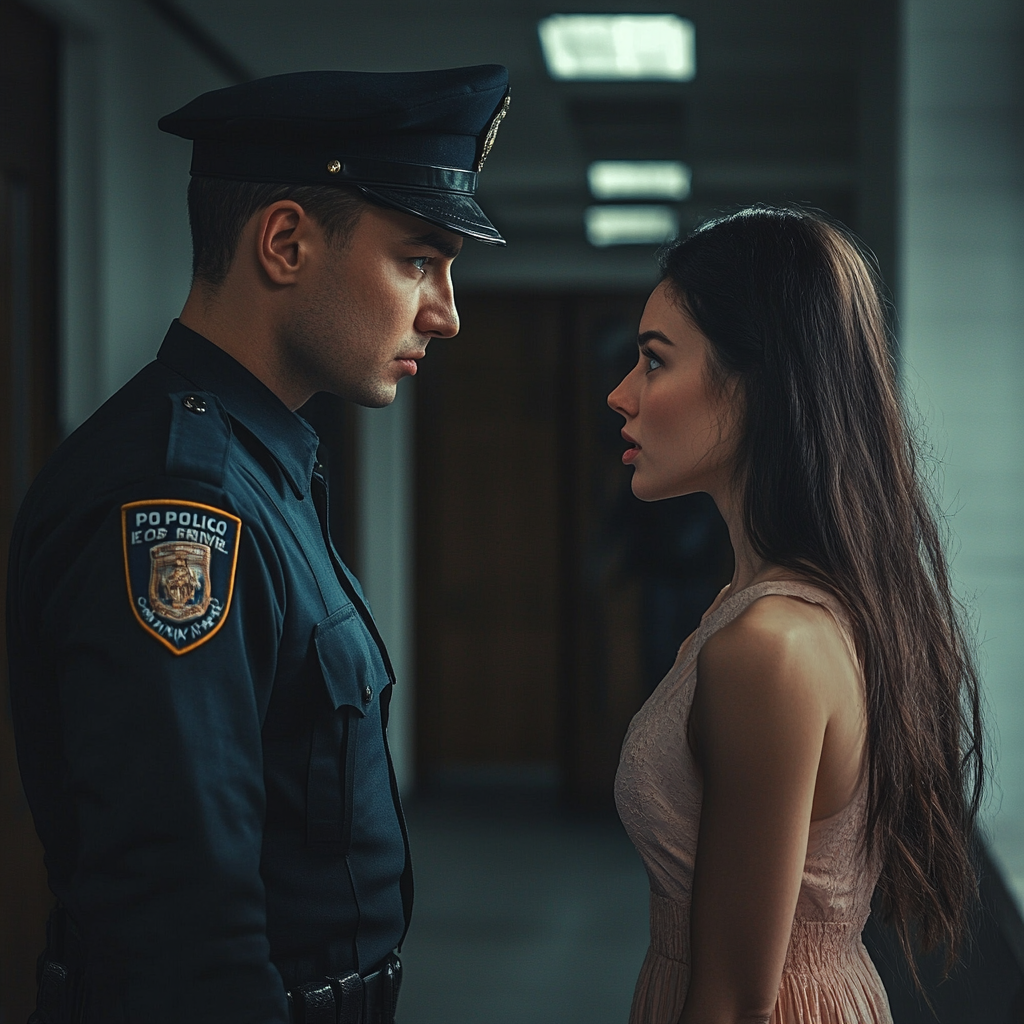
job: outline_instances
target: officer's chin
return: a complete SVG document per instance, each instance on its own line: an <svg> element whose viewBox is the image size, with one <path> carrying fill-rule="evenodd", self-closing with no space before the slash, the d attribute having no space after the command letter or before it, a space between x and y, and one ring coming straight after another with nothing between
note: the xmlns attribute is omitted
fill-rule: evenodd
<svg viewBox="0 0 1024 1024"><path fill-rule="evenodd" d="M354 400L358 404L367 408L383 408L393 403L397 394L397 383L382 382L378 389L374 393L364 394Z"/></svg>

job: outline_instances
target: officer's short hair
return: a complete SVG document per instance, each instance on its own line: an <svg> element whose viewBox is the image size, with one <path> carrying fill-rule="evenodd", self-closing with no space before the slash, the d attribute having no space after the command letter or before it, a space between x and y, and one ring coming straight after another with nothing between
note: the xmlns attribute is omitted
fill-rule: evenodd
<svg viewBox="0 0 1024 1024"><path fill-rule="evenodd" d="M244 228L255 213L286 198L297 203L322 227L328 242L337 248L344 247L369 201L354 187L307 185L241 181L203 176L192 176L188 190L188 210L193 246L193 281L217 289L225 280Z"/></svg>

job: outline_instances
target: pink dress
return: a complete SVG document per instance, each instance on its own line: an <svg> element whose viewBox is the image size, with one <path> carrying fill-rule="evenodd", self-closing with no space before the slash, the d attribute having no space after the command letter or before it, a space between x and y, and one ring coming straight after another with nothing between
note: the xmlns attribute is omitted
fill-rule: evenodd
<svg viewBox="0 0 1024 1024"><path fill-rule="evenodd" d="M629 1024L675 1024L684 1006L690 978L690 904L702 795L699 773L685 736L695 688L697 655L708 637L734 619L756 599L768 594L787 594L826 607L834 616L852 652L853 645L846 612L832 596L811 585L790 581L770 581L749 586L711 610L677 656L676 663L632 721L625 739L615 783L615 798L621 821L644 862L650 881L650 945L636 985ZM887 995L860 938L880 868L867 854L865 842L866 784L849 804L832 817L811 823L804 872L772 1024L892 1024Z"/></svg>

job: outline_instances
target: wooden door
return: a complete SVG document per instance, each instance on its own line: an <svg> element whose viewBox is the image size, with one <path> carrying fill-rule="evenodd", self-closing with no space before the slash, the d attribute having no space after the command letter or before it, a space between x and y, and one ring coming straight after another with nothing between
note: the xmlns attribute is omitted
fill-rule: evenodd
<svg viewBox="0 0 1024 1024"><path fill-rule="evenodd" d="M630 720L673 663L677 649L731 575L732 563L727 531L709 496L700 494L649 503L639 501L631 492L632 471L621 465L623 417L607 407L606 397L637 362L637 329L647 295L583 295L572 301L563 338L563 364L571 369L572 397L564 409L563 445L562 540L563 556L561 768L564 790L575 805L609 806L621 744Z"/></svg>
<svg viewBox="0 0 1024 1024"><path fill-rule="evenodd" d="M11 525L26 487L57 441L55 208L57 39L54 30L36 14L9 0L0 0L0 575L5 581ZM4 699L0 713L0 1012L0 1021L25 1021L35 1001L35 959L43 946L43 925L52 900L46 885L41 851L20 783L15 756L7 695L6 651L0 653Z"/></svg>
<svg viewBox="0 0 1024 1024"><path fill-rule="evenodd" d="M460 298L463 327L457 340L435 343L417 378L417 765L426 776L444 766L547 765L558 770L566 795L576 804L609 804L618 754L628 722L672 661L676 648L729 575L727 540L718 515L700 496L644 506L629 492L630 471L620 464L622 419L606 406L605 397L635 361L637 327L646 294L489 294Z"/></svg>
<svg viewBox="0 0 1024 1024"><path fill-rule="evenodd" d="M421 771L456 764L506 763L553 763L556 759L560 569L558 540L559 460L556 410L559 397L559 300L540 296L495 295L459 298L463 327L458 339L433 343L416 379L417 467L417 758Z"/></svg>

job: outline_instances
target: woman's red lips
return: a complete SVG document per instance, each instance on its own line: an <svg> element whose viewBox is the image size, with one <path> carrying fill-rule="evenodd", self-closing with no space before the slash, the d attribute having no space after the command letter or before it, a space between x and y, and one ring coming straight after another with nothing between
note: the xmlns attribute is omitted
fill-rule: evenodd
<svg viewBox="0 0 1024 1024"><path fill-rule="evenodd" d="M622 460L624 464L629 464L633 462L641 450L641 446L623 430L621 434L624 440L628 442L631 446L622 454Z"/></svg>

